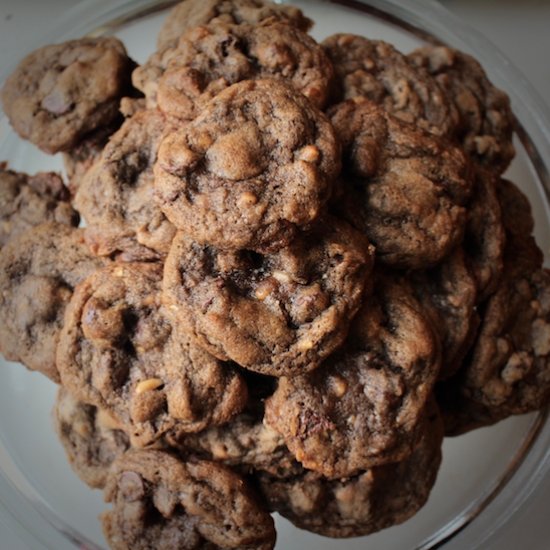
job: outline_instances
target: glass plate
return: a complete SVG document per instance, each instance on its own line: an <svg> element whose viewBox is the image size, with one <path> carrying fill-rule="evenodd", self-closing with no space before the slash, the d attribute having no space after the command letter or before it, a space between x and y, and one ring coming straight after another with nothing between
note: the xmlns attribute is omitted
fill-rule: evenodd
<svg viewBox="0 0 550 550"><path fill-rule="evenodd" d="M436 485L427 504L415 517L403 524L367 537L345 540L326 539L297 529L277 516L278 549L302 550L383 548L387 550L409 548L473 548L490 546L506 523L527 503L541 482L547 483L550 476L550 426L545 412L514 418L454 439L446 439L443 448L444 459ZM105 507L100 492L88 489L71 470L53 430L50 414L56 387L43 377L0 359L3 382L0 387L0 528L7 524L30 549L68 550L72 548L97 549L106 547L97 516ZM338 2L318 1L295 1L316 23L313 34L318 40L336 32L351 32L389 41L405 52L427 42L443 42L473 54L481 61L495 83L509 93L517 119L517 157L506 174L528 194L534 209L537 242L550 243L549 189L550 123L542 103L523 78L493 46L434 2L418 0L401 4L394 0L374 0L367 2L343 0ZM123 40L134 60L142 63L153 50L157 33L166 9L173 2L96 0L79 4L69 11L58 27L35 46L61 41L87 34L114 34ZM8 159L11 168L33 173L40 170L62 170L61 158L47 156L15 136L4 117L0 119L0 159Z"/></svg>

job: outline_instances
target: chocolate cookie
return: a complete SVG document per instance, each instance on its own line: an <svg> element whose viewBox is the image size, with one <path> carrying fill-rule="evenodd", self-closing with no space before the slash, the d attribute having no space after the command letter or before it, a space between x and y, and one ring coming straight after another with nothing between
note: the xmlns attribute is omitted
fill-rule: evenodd
<svg viewBox="0 0 550 550"><path fill-rule="evenodd" d="M42 47L25 57L14 72L7 80L1 93L4 109L13 127L21 137L29 140L47 153L54 153L72 148L88 133L109 123L118 116L118 101L128 91L133 63L127 56L123 44L114 37L90 37Z"/></svg>
<svg viewBox="0 0 550 550"><path fill-rule="evenodd" d="M472 185L470 170L466 157L461 150L413 126L400 121L366 99L359 98L341 103L328 112L343 147L343 195L336 206L352 224L366 233L376 248L377 257L383 262L394 266L421 269L437 264L462 240L466 218L465 205L470 196Z"/></svg>
<svg viewBox="0 0 550 550"><path fill-rule="evenodd" d="M444 46L434 47L427 46L414 51L408 57L413 64L428 71L437 81L445 93L446 98L455 105L459 115L455 136L474 160L485 168L499 174L503 173L515 155L512 139L513 127L513 117L508 96L491 83L479 62L465 53Z"/></svg>
<svg viewBox="0 0 550 550"><path fill-rule="evenodd" d="M55 351L61 330L66 307L72 295L74 287L91 273L106 264L106 260L94 257L84 242L83 230L73 228L67 225L51 222L34 227L11 241L0 251L0 348L6 359L21 362L29 369L41 372L54 381L60 381L55 361Z"/></svg>
<svg viewBox="0 0 550 550"><path fill-rule="evenodd" d="M79 215L71 206L69 202L69 193L60 176L52 172L46 173L42 172L32 176L7 169L4 163L0 163L0 249L11 239L31 228L45 222L56 222L65 224L69 226L77 226L79 222Z"/></svg>
<svg viewBox="0 0 550 550"><path fill-rule="evenodd" d="M114 460L128 449L130 445L128 436L120 429L120 425L106 413L93 406L85 404L77 400L64 388L60 388L53 412L55 427L70 464L77 475L88 485L93 488L103 488L106 482L109 469Z"/></svg>
<svg viewBox="0 0 550 550"><path fill-rule="evenodd" d="M113 550L149 550L169 548L207 550L223 549L264 550L273 549L275 542L275 531L272 519L255 498L242 478L228 469L212 462L203 461L183 462L167 453L151 450L130 450L118 459L113 465L105 491L105 499L115 507L102 516L105 537Z"/></svg>
<svg viewBox="0 0 550 550"><path fill-rule="evenodd" d="M347 341L341 349L312 374L279 379L277 391L266 401L266 423L283 435L289 448L304 467L330 478L348 477L373 466L401 460L412 452L418 437L418 423L439 372L441 358L438 340L428 319L407 283L389 274L380 274L375 281L373 296L355 317Z"/></svg>
<svg viewBox="0 0 550 550"><path fill-rule="evenodd" d="M271 509L278 512L300 528L326 536L338 538L362 536L405 521L413 515L424 505L435 482L441 459L441 446L443 435L441 419L436 407L430 403L422 419L421 436L412 454L402 461L371 468L353 477L334 480L325 479L313 472L307 472L289 479L279 479L262 473L257 475L263 493Z"/></svg>
<svg viewBox="0 0 550 550"><path fill-rule="evenodd" d="M550 273L542 268L542 254L530 233L522 233L523 229L533 226L529 204L521 199L521 192L509 183L497 187L502 211L504 224L507 231L503 273L496 291L488 299L481 312L481 325L473 350L459 372L440 393L446 396L449 407L445 406L447 424L446 428L449 433L457 434L479 426L493 423L514 414L521 414L539 409L550 403ZM522 212L522 205L528 209Z"/></svg>
<svg viewBox="0 0 550 550"><path fill-rule="evenodd" d="M161 144L155 169L156 196L162 209L171 222L199 242L222 247L258 249L274 249L288 243L298 226L302 226L316 219L330 196L334 179L340 170L340 151L331 125L322 113L313 107L305 97L278 80L257 80L238 83L218 94L195 120L168 135Z"/></svg>
<svg viewBox="0 0 550 550"><path fill-rule="evenodd" d="M476 331L479 325L479 318L476 308L478 297L476 280L466 261L463 250L459 247L438 265L428 270L411 274L410 278L418 298L431 318L433 324L440 338L443 358L440 375L440 379L448 378L453 375L460 366L476 335Z"/></svg>
<svg viewBox="0 0 550 550"><path fill-rule="evenodd" d="M521 265L522 259L518 260L516 248L505 260L505 269L510 271L503 276L502 283L488 302L482 317L480 333L470 362L465 371L465 393L475 401L479 401L500 415L519 414L542 408L550 399L550 272L538 268L538 258Z"/></svg>
<svg viewBox="0 0 550 550"><path fill-rule="evenodd" d="M78 187L74 203L87 222L86 237L92 249L97 255L108 255L120 253L133 260L154 260L166 256L175 233L175 228L166 218L154 200L153 167L157 157L158 146L163 136L173 128L164 115L156 110L145 110L135 114L113 135L99 158Z"/></svg>
<svg viewBox="0 0 550 550"><path fill-rule="evenodd" d="M467 219L463 246L468 264L476 282L477 290L477 301L482 302L495 291L503 270L503 255L505 243L505 233L496 188L499 182L491 173L482 169L475 170L473 193L467 208Z"/></svg>
<svg viewBox="0 0 550 550"><path fill-rule="evenodd" d="M388 43L368 39L364 37L350 34L337 34L325 39L322 43L335 68L337 87L334 99L334 103L356 97L364 97L381 106L398 119L412 124L439 136L453 135L457 122L457 113L452 103L446 96L434 78L430 76L426 70L416 67L401 53Z"/></svg>
<svg viewBox="0 0 550 550"><path fill-rule="evenodd" d="M533 233L535 225L530 203L527 197L514 183L509 180L501 178L496 186L497 196L501 211L501 220L505 227L506 233L521 239Z"/></svg>
<svg viewBox="0 0 550 550"><path fill-rule="evenodd" d="M222 426L216 426L195 434L186 434L177 441L169 442L177 449L180 454L216 461L233 467L247 473L254 471L262 471L267 472L277 477L286 477L297 474L301 469L288 449L281 435L261 421L263 419L249 413L245 413L238 416Z"/></svg>
<svg viewBox="0 0 550 550"><path fill-rule="evenodd" d="M159 265L134 263L113 265L95 273L78 286L68 308L58 348L57 361L63 384L78 398L104 410L118 420L131 436L133 445L142 446L162 438L166 433L199 431L209 426L226 422L246 405L246 385L230 365L224 365L209 354L195 347L186 339L175 336L160 304L162 269Z"/></svg>
<svg viewBox="0 0 550 550"><path fill-rule="evenodd" d="M268 22L266 24L255 26L246 24L232 25L217 23L190 29L179 40L176 53L172 57L158 83L158 91L153 85L147 85L146 90L157 94L158 107L163 111L187 120L195 118L202 110L206 102L228 86L244 80L267 78L281 79L308 98L316 107L323 108L327 102L329 90L334 75L332 65L321 47L308 35L284 23ZM148 98L149 105L155 98Z"/></svg>
<svg viewBox="0 0 550 550"><path fill-rule="evenodd" d="M267 19L280 21L293 26L305 32L309 30L313 23L310 19L304 16L301 10L293 6L284 4L276 4L267 0L184 0L175 6L168 15L158 35L157 45L159 50L174 45L180 36L191 27L207 24L213 21L237 24L245 23L256 24Z"/></svg>
<svg viewBox="0 0 550 550"><path fill-rule="evenodd" d="M119 128L122 123L122 119L117 117L114 122L108 126L101 127L86 136L75 146L62 154L64 167L68 182L68 186L72 196L74 196L84 177L93 164L98 159L113 133Z"/></svg>
<svg viewBox="0 0 550 550"><path fill-rule="evenodd" d="M182 232L176 236L165 265L163 296L168 312L178 328L190 334L199 345L222 360L231 359L247 369L274 376L292 375L313 370L343 342L352 317L359 308L365 286L370 277L372 251L366 239L343 222L327 217L308 232L300 234L285 248L273 253L264 255L244 250L223 250L195 243Z"/></svg>

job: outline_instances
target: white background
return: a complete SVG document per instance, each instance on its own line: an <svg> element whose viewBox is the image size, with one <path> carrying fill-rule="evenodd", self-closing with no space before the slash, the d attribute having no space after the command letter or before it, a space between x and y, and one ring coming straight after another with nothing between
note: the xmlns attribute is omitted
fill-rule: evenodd
<svg viewBox="0 0 550 550"><path fill-rule="evenodd" d="M497 45L524 74L550 109L550 0L442 0L442 4L476 28ZM78 2L74 0L0 0L0 74L31 50L43 34L47 32L67 9ZM550 479L544 485L530 505L514 516L514 521L504 529L498 541L493 547L506 550L541 550L550 548ZM9 520L0 516L0 550L31 550L18 541L9 526ZM83 0L90 3L95 0Z"/></svg>

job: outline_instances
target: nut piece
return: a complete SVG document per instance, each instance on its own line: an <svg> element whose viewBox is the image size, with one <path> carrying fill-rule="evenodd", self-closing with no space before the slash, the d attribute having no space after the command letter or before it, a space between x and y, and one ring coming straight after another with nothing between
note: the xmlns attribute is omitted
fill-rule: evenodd
<svg viewBox="0 0 550 550"><path fill-rule="evenodd" d="M338 397L342 397L346 393L348 388L348 384L346 380L339 376L333 376L331 379L331 388L334 394Z"/></svg>
<svg viewBox="0 0 550 550"><path fill-rule="evenodd" d="M286 273L282 271L276 270L275 269L272 273L272 277L278 281L279 283L283 284L291 282L291 280L290 276Z"/></svg>
<svg viewBox="0 0 550 550"><path fill-rule="evenodd" d="M258 203L258 197L254 194L252 192L246 191L241 194L241 195L239 199L239 204L242 206L252 206Z"/></svg>
<svg viewBox="0 0 550 550"><path fill-rule="evenodd" d="M311 145L307 145L300 150L298 156L299 160L311 163L317 163L321 157L320 151L317 146Z"/></svg>
<svg viewBox="0 0 550 550"><path fill-rule="evenodd" d="M163 380L156 378L152 378L141 381L137 384L136 389L136 394L140 395L145 392L156 390L164 384Z"/></svg>

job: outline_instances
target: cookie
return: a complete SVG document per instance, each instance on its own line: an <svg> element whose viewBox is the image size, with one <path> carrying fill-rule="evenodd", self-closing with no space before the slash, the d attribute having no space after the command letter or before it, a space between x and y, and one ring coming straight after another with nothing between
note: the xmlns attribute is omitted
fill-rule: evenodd
<svg viewBox="0 0 550 550"><path fill-rule="evenodd" d="M123 254L126 258L134 261L145 260L155 260L166 256L175 233L175 229L162 212L154 199L153 168L161 139L173 126L160 111L143 110L130 117L112 137L99 158L88 172L79 185L74 202L87 224L86 233L87 240L94 253L101 255Z"/></svg>
<svg viewBox="0 0 550 550"><path fill-rule="evenodd" d="M405 281L387 274L379 274L374 285L375 291L373 296L355 317L347 340L343 347L314 372L307 375L279 379L277 390L266 402L265 422L283 436L290 450L304 467L330 478L348 477L377 465L402 460L412 452L418 437L418 424L439 372L441 358L438 340L421 304L415 299L411 288Z"/></svg>
<svg viewBox="0 0 550 550"><path fill-rule="evenodd" d="M282 436L277 432L262 422L262 418L249 413L243 413L222 426L216 426L195 434L185 434L177 441L171 441L171 445L175 447L180 454L220 462L246 473L261 471L269 473L277 477L288 477L301 471L301 469L288 449Z"/></svg>
<svg viewBox="0 0 550 550"><path fill-rule="evenodd" d="M23 138L29 140L48 154L71 149L89 132L108 124L118 116L118 105L121 97L128 91L133 63L127 56L123 44L115 37L87 37L41 48L33 52L23 59L14 72L7 80L2 90L2 99L4 110L16 132Z"/></svg>
<svg viewBox="0 0 550 550"><path fill-rule="evenodd" d="M447 397L449 407L445 406L448 432L452 434L462 433L477 426L492 424L511 415L520 414L540 409L550 402L550 273L542 267L542 254L530 233L521 233L522 229L532 227L532 219L529 206L525 199L521 200L521 191L508 183L497 187L500 201L507 239L504 255L504 267L502 276L496 290L489 298L481 311L481 324L473 349L457 374L440 392ZM522 212L522 205L528 208Z"/></svg>
<svg viewBox="0 0 550 550"><path fill-rule="evenodd" d="M538 268L538 254L534 253L531 261L526 261L524 266L518 265L517 248L505 260L505 272L508 268L511 273L505 273L502 283L489 300L483 313L480 331L471 360L465 371L465 392L468 397L485 405L500 415L520 414L539 409L550 401L550 272Z"/></svg>
<svg viewBox="0 0 550 550"><path fill-rule="evenodd" d="M333 68L322 48L310 36L287 24L276 22L269 22L262 25L231 25L218 23L192 28L179 39L177 50L159 79L157 90L152 84L146 86L146 91L156 93L159 109L186 120L194 119L201 112L205 103L228 86L244 80L267 78L281 79L308 98L316 106L322 109L326 104L333 77ZM155 99L150 97L148 101L150 106Z"/></svg>
<svg viewBox="0 0 550 550"><path fill-rule="evenodd" d="M0 162L0 250L11 239L16 237L27 230L44 222L56 222L72 226L77 226L79 222L79 216L69 203L69 193L62 180L58 174L50 172L40 172L33 176L9 170Z"/></svg>
<svg viewBox="0 0 550 550"><path fill-rule="evenodd" d="M57 361L63 385L82 401L97 406L113 416L131 436L133 445L143 446L159 440L169 432L193 432L225 422L240 411L246 403L246 384L230 365L225 365L183 338L175 337L160 302L162 267L158 265L134 263L130 264L115 264L93 274L78 286L68 307L58 348Z"/></svg>
<svg viewBox="0 0 550 550"><path fill-rule="evenodd" d="M449 101L453 102L459 114L455 135L475 162L487 169L499 174L503 173L515 155L512 139L514 118L510 106L510 101L506 93L498 89L491 83L479 62L465 53L442 46L435 47L429 46L414 51L407 57L416 66L426 70L437 80Z"/></svg>
<svg viewBox="0 0 550 550"><path fill-rule="evenodd" d="M272 519L257 500L241 477L221 465L206 461L183 462L165 452L152 450L129 450L113 464L105 490L105 499L113 504L113 509L103 514L102 520L105 537L113 550L147 550L171 548L190 549L273 549L275 542L275 531Z"/></svg>
<svg viewBox="0 0 550 550"><path fill-rule="evenodd" d="M496 187L497 196L501 211L501 219L505 228L505 232L515 238L523 239L534 232L535 225L530 203L528 197L511 181L500 177Z"/></svg>
<svg viewBox="0 0 550 550"><path fill-rule="evenodd" d="M453 135L457 121L457 113L452 103L446 96L434 78L430 76L426 70L416 67L401 53L389 44L382 41L371 40L361 36L350 34L337 34L327 38L322 43L335 68L337 86L334 96L334 103L357 97L364 97L381 106L395 117L439 136Z"/></svg>
<svg viewBox="0 0 550 550"><path fill-rule="evenodd" d="M402 268L422 269L437 264L462 240L466 221L465 206L470 196L473 185L469 165L463 152L450 144L397 119L366 99L359 98L341 103L328 112L343 147L342 196L336 206L337 210L356 227L365 232L376 248L377 257L383 263Z"/></svg>
<svg viewBox="0 0 550 550"><path fill-rule="evenodd" d="M465 254L461 247L457 247L449 256L438 265L428 270L414 273L410 275L410 279L417 296L429 315L441 341L443 359L440 374L440 379L448 378L454 374L461 365L462 361L473 343L479 323L479 316L475 305L479 302L476 279L466 261Z"/></svg>
<svg viewBox="0 0 550 550"><path fill-rule="evenodd" d="M503 270L503 255L506 238L496 188L500 181L489 172L478 168L475 172L473 193L467 208L467 218L463 246L467 262L476 282L477 290L477 301L482 302L494 292L497 286Z"/></svg>
<svg viewBox="0 0 550 550"><path fill-rule="evenodd" d="M109 125L97 129L86 136L76 145L66 152L62 153L63 163L68 182L68 186L72 196L74 196L84 177L93 164L100 156L111 136L120 126L122 122L121 118L117 117L114 122Z"/></svg>
<svg viewBox="0 0 550 550"><path fill-rule="evenodd" d="M65 451L66 455L71 466L80 479L93 488L103 488L106 482L109 469L114 460L128 449L130 445L129 438L116 422L109 415L93 406L84 404L76 399L64 388L60 388L54 407L53 414L56 431Z"/></svg>
<svg viewBox="0 0 550 550"><path fill-rule="evenodd" d="M64 224L49 222L35 227L11 240L0 252L0 348L6 359L23 363L28 369L41 372L57 383L60 379L55 360L55 351L63 323L64 313L76 285L93 272L106 264L106 260L93 256L84 242L83 230L74 228Z"/></svg>
<svg viewBox="0 0 550 550"><path fill-rule="evenodd" d="M248 369L273 376L292 375L313 370L343 342L352 317L360 307L363 291L370 278L372 250L365 238L346 224L328 216L308 232L298 235L287 247L266 255L243 250L222 250L206 245L199 245L182 232L177 234L166 262L163 289L163 298L172 319L179 329L189 334L203 348L222 360L230 359Z"/></svg>
<svg viewBox="0 0 550 550"><path fill-rule="evenodd" d="M289 242L297 229L318 217L330 196L334 180L340 169L340 150L330 123L322 113L313 107L305 97L278 80L257 80L238 83L224 90L208 103L200 115L188 125L183 125L165 138L161 144L154 172L156 196L161 208L171 222L199 242L221 247L244 248L255 250L280 247Z"/></svg>
<svg viewBox="0 0 550 550"><path fill-rule="evenodd" d="M175 6L168 15L159 33L157 42L158 50L174 45L182 34L190 28L215 21L236 24L246 23L257 24L267 19L284 22L306 32L314 24L311 20L304 16L301 10L293 6L276 4L267 0L184 0Z"/></svg>
<svg viewBox="0 0 550 550"><path fill-rule="evenodd" d="M261 473L257 475L261 489L271 510L278 512L298 527L325 536L339 538L363 536L403 522L412 516L424 505L435 482L441 459L441 447L443 431L439 413L434 405L430 404L422 420L421 436L411 455L402 461L371 468L352 477L333 480L326 479L313 472L307 472L289 479L280 479Z"/></svg>

